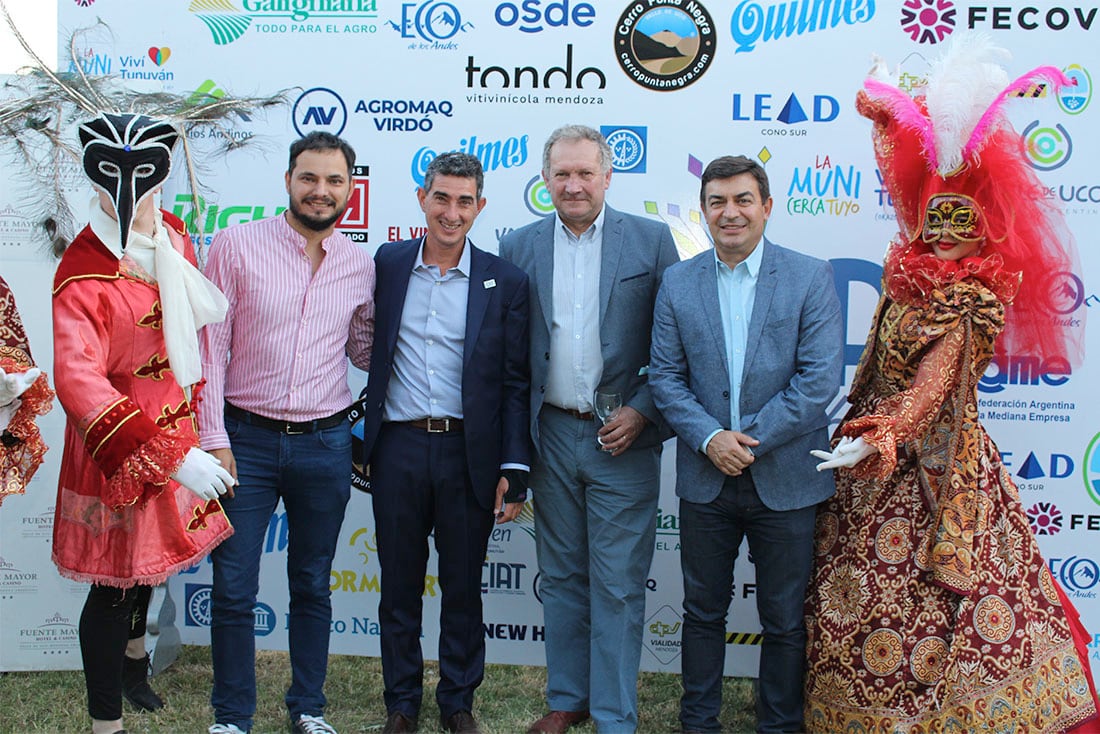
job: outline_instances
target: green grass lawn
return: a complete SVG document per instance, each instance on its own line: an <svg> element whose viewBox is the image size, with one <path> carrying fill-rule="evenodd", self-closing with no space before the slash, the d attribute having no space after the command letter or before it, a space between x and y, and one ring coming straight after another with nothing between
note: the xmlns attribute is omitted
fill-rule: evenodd
<svg viewBox="0 0 1100 734"><path fill-rule="evenodd" d="M0 732L87 733L90 728L81 671L60 672L16 672L0 675ZM124 709L124 724L129 732L188 732L202 734L213 720L209 702L211 671L209 647L184 646L178 660L167 670L153 679L153 686L167 702L166 708L156 713L137 713L127 705ZM489 665L475 701L475 715L487 734L509 734L522 731L545 712L545 670L539 666ZM332 655L326 689L329 704L326 717L342 734L380 731L385 718L380 661L376 658ZM288 723L282 698L289 683L289 665L286 653L260 651L257 656L258 702L254 733L286 732ZM639 684L639 732L678 732L679 676L665 673L641 673ZM728 732L753 732L752 680L730 678L725 681L722 720ZM439 675L433 662L426 670L424 704L420 716L421 732L438 731L438 710L434 701L434 688ZM583 734L596 732L590 722L571 730Z"/></svg>

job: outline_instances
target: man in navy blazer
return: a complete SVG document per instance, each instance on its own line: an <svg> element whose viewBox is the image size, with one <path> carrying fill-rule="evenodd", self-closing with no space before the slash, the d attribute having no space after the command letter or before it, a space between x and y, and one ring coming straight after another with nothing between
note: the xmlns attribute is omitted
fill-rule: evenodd
<svg viewBox="0 0 1100 734"><path fill-rule="evenodd" d="M802 682L806 636L802 618L805 590L811 571L816 505L835 492L831 472L817 472L809 450L828 441L826 408L838 391L843 373L841 310L829 264L773 244L762 236L772 205L766 173L758 163L740 155L713 160L702 173L701 204L715 247L667 270L655 307L649 380L656 405L678 436L676 493L680 498L681 561L684 587L681 723L685 731L722 731L719 720L727 612L731 599L734 565L742 539L747 536L756 574L756 598L763 633L756 707L758 732L802 731Z"/></svg>
<svg viewBox="0 0 1100 734"><path fill-rule="evenodd" d="M617 212L603 202L611 177L611 152L602 135L588 126L568 125L553 131L543 149L543 175L557 213L506 235L500 243L501 256L520 266L531 278L531 434L537 451L532 476L537 550L546 633L549 714L530 727L529 732L560 732L592 715L600 731L633 731L637 723L636 686L645 609L646 581L654 551L661 443L668 434L654 405L647 382L653 303L664 271L679 258L667 224ZM595 422L593 400L595 390L621 395L622 408L602 427Z"/></svg>
<svg viewBox="0 0 1100 734"><path fill-rule="evenodd" d="M433 532L442 594L439 645L440 680L435 693L445 731L478 732L472 713L474 691L483 679L485 651L480 574L492 524L514 520L524 504L530 460L527 275L514 266L473 246L466 235L484 204L482 167L477 158L463 153L445 153L430 164L417 194L428 226L422 239L383 245L376 254L375 339L365 404L363 460L371 466L373 505L382 578L379 611L385 704L388 712L384 732L416 731L421 702L423 665L420 636L428 535Z"/></svg>

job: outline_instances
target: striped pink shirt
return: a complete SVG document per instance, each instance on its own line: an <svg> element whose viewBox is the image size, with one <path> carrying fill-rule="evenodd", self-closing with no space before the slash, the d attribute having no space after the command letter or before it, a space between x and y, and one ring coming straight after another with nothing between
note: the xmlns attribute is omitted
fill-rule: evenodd
<svg viewBox="0 0 1100 734"><path fill-rule="evenodd" d="M198 412L202 448L209 450L231 446L224 427L223 401L268 418L297 422L326 417L348 407L353 399L347 384L347 358L363 370L368 369L373 338L375 269L371 256L344 235L336 232L321 243L326 254L315 274L305 250L306 240L280 216L234 226L215 235L204 274L227 295L229 307L225 322L205 326L200 333L203 374L206 382Z"/></svg>

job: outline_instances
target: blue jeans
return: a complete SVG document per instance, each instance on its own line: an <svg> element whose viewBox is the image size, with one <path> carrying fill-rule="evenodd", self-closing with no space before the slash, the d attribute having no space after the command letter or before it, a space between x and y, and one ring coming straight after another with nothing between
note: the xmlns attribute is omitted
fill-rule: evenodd
<svg viewBox="0 0 1100 734"><path fill-rule="evenodd" d="M680 721L685 731L718 732L725 650L726 619L732 595L734 566L742 540L747 536L756 574L756 603L763 631L756 705L757 732L796 732L802 730L802 698L806 637L803 616L805 591L812 568L816 505L784 512L771 510L760 501L749 470L739 476L727 478L718 497L709 503L680 502L681 563L684 587L684 623L682 637L682 695Z"/></svg>
<svg viewBox="0 0 1100 734"><path fill-rule="evenodd" d="M216 721L250 731L256 707L254 615L263 542L276 504L281 497L287 514L288 533L289 647L292 677L285 701L292 720L302 714L321 715L326 703L323 691L327 668L331 612L330 571L350 491L351 453L350 429L346 423L312 433L291 435L244 423L227 416L225 421L240 479L233 498L222 502L236 532L213 551L213 579L211 640L214 678L211 699Z"/></svg>

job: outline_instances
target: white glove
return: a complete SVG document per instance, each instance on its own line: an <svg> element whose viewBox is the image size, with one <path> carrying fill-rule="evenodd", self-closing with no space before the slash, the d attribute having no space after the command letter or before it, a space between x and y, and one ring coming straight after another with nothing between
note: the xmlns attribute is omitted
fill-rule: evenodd
<svg viewBox="0 0 1100 734"><path fill-rule="evenodd" d="M171 477L203 500L215 499L228 491L236 482L231 475L214 456L197 448L191 448L186 455L180 467Z"/></svg>
<svg viewBox="0 0 1100 734"><path fill-rule="evenodd" d="M876 447L868 443L861 437L852 438L845 435L831 452L822 450L811 450L809 454L823 461L815 466L820 471L842 467L852 467L864 459L878 452Z"/></svg>
<svg viewBox="0 0 1100 734"><path fill-rule="evenodd" d="M0 367L0 407L9 404L25 392L38 377L41 373L41 369L33 367L24 372L8 374Z"/></svg>
<svg viewBox="0 0 1100 734"><path fill-rule="evenodd" d="M6 430L11 420L21 405L21 400L17 398L6 404L0 406L0 432Z"/></svg>

